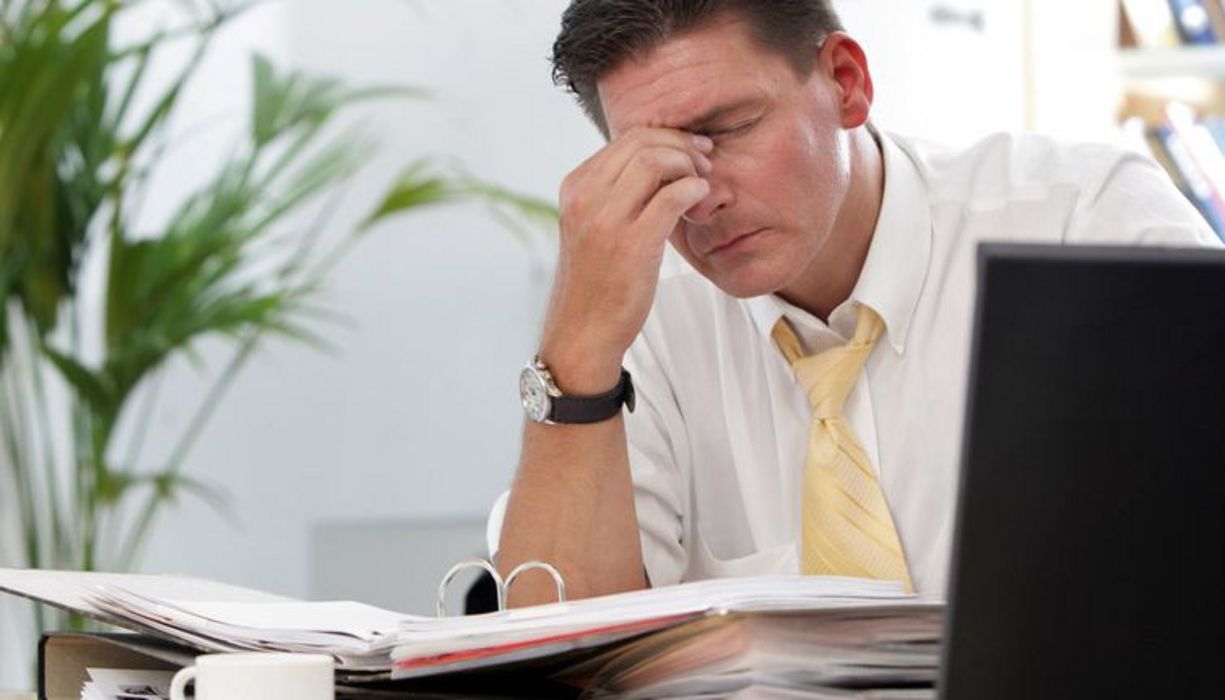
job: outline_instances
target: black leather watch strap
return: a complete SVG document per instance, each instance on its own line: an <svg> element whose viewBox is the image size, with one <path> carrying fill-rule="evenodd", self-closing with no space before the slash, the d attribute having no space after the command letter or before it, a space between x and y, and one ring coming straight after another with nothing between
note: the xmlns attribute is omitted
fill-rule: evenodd
<svg viewBox="0 0 1225 700"><path fill-rule="evenodd" d="M622 368L620 380L613 389L602 394L591 396L569 396L553 397L551 401L552 409L549 416L549 421L560 424L587 424L601 422L616 416L624 405L632 412L635 407L635 394L631 376L628 371Z"/></svg>

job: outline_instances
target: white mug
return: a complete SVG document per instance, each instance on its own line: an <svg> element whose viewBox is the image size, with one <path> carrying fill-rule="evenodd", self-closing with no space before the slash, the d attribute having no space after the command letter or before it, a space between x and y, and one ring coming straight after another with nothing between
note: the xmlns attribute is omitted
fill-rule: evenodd
<svg viewBox="0 0 1225 700"><path fill-rule="evenodd" d="M195 700L274 700L278 699L309 700L334 700L334 663L332 657L324 655L253 652L247 653L209 654L196 657L195 665L181 669L173 677L170 690L170 700L185 700L184 689L189 680L195 679Z"/></svg>

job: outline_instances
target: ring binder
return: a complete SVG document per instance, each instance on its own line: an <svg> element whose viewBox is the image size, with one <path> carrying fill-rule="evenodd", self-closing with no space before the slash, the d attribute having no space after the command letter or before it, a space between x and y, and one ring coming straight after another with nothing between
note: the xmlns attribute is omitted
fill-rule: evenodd
<svg viewBox="0 0 1225 700"><path fill-rule="evenodd" d="M446 595L455 576L466 569L475 568L481 568L491 575L496 585L497 605L499 611L505 610L505 585L495 566L486 559L473 559L459 562L450 568L439 583L436 610L437 617L446 617Z"/></svg>
<svg viewBox="0 0 1225 700"><path fill-rule="evenodd" d="M446 617L446 596L455 577L462 571L473 568L479 568L489 573L495 583L498 612L507 610L507 596L510 587L518 576L526 571L537 569L546 571L552 578L556 586L558 603L566 603L566 597L564 577L553 565L537 560L526 561L515 567L505 579L501 577L493 563L486 559L471 559L458 562L449 569L439 583L436 610L437 617Z"/></svg>
<svg viewBox="0 0 1225 700"><path fill-rule="evenodd" d="M557 596L557 603L564 603L566 600L566 596L564 579L558 570L550 564L537 560L531 560L522 563L514 569L511 572L505 579L505 591L508 592L515 579L523 572L534 569L540 569L545 571L550 574L556 586Z"/></svg>

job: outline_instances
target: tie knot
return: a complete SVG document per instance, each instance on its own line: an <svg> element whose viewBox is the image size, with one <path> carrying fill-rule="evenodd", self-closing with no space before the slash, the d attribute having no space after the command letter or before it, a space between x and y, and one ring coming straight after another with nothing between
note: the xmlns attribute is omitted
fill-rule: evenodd
<svg viewBox="0 0 1225 700"><path fill-rule="evenodd" d="M873 310L860 304L855 334L847 343L810 356L804 356L798 337L785 319L780 317L773 331L774 340L792 366L797 381L807 394L815 419L826 419L841 416L845 402L855 384L864 365L883 329L883 322Z"/></svg>

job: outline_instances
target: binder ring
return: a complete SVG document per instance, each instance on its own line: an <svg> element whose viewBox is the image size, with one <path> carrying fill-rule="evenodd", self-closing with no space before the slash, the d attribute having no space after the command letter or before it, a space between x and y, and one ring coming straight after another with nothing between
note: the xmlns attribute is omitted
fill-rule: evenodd
<svg viewBox="0 0 1225 700"><path fill-rule="evenodd" d="M542 561L533 560L524 562L512 570L505 579L505 589L508 591L516 578L523 572L533 569L541 569L547 572L553 579L556 586L557 594L557 603L566 603L565 583L563 578L559 571L552 565Z"/></svg>
<svg viewBox="0 0 1225 700"><path fill-rule="evenodd" d="M494 565L485 559L475 559L462 561L454 565L445 575L439 584L436 611L438 617L446 617L446 596L453 578L464 570L472 568L481 568L492 576L496 585L498 611L505 610L506 586Z"/></svg>

